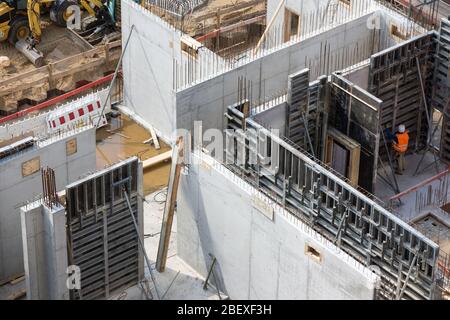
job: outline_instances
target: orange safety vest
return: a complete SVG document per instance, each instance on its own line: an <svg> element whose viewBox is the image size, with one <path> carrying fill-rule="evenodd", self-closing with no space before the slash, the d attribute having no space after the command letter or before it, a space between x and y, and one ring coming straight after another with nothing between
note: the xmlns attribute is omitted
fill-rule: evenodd
<svg viewBox="0 0 450 320"><path fill-rule="evenodd" d="M409 136L407 132L403 133L398 133L396 134L398 142L398 144L394 142L393 141L393 146L394 150L400 153L404 153L407 151L408 147L409 140Z"/></svg>

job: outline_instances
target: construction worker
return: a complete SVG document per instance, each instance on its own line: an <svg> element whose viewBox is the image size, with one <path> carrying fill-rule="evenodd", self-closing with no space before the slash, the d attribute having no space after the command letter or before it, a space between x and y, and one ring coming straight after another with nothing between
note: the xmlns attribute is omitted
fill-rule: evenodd
<svg viewBox="0 0 450 320"><path fill-rule="evenodd" d="M396 173L402 175L404 172L406 164L405 163L405 154L408 150L409 138L405 125L401 124L398 128L398 132L393 136L392 137L392 146L395 152L395 156L397 161L397 168Z"/></svg>

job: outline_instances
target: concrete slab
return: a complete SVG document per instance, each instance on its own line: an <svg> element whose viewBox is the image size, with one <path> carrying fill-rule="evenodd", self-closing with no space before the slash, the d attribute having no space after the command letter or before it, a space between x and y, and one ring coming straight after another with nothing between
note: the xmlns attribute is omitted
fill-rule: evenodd
<svg viewBox="0 0 450 320"><path fill-rule="evenodd" d="M413 154L406 156L406 169L404 175L396 175L400 191L404 191L419 184L423 181L434 176L439 173L445 170L448 166L441 162L438 163L438 171L434 164L434 158L431 153L427 153L420 167L419 173L416 177L414 174L423 154ZM421 213L416 211L416 192L414 192L401 198L402 204L394 203L395 207L395 212L403 219L407 221L411 221ZM375 195L384 201L388 202L388 199L396 194L388 184L378 177L376 185L376 191ZM392 173L387 163L385 163L388 177L392 180ZM379 171L384 177L387 174L379 166ZM440 181L436 181L430 185L437 187Z"/></svg>

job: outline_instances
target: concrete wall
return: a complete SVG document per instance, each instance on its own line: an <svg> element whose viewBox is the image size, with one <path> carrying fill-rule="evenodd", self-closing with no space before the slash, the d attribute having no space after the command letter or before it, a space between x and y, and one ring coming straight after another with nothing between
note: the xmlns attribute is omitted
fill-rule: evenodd
<svg viewBox="0 0 450 320"><path fill-rule="evenodd" d="M165 138L171 137L176 127L174 85L173 81L174 75L174 59L178 59L181 54L181 34L167 24L158 17L151 14L130 0L123 0L121 4L122 28L123 43L125 44L129 35L131 27L135 26L123 58L124 94L124 104L156 129Z"/></svg>
<svg viewBox="0 0 450 320"><path fill-rule="evenodd" d="M275 129L279 130L280 135L285 136L286 128L286 116L287 104L283 102L282 104L259 113L252 117L253 120L264 127L268 129Z"/></svg>
<svg viewBox="0 0 450 320"><path fill-rule="evenodd" d="M51 209L44 205L40 200L31 205L21 208L21 219L25 275L26 279L27 299L32 300L40 300L44 299L57 300L67 300L69 297L69 292L66 284L67 276L66 272L68 264L67 254L66 225L65 209L60 205L56 206Z"/></svg>
<svg viewBox="0 0 450 320"><path fill-rule="evenodd" d="M176 99L177 127L193 130L193 121L203 121L203 129L216 128L220 130L224 129L225 121L224 116L227 106L237 103L238 77L243 76L252 82L253 99L259 100L265 97L274 96L287 88L288 75L308 67L305 63L305 59L319 59L322 43L329 42L331 53L346 48L352 48L350 52L359 44L365 42L373 32L367 28L367 21L369 14L360 18L297 43L282 48L247 64L176 93Z"/></svg>
<svg viewBox="0 0 450 320"><path fill-rule="evenodd" d="M231 299L373 299L375 282L379 279L371 272L335 246L275 204L269 204L268 200L254 189L208 158L203 162L190 166L188 175L182 176L178 198L177 223L178 255L199 273L205 277L211 263L211 258L207 255L212 254L218 259L215 271L219 279L219 288L227 293ZM320 253L321 258L319 262L304 251L307 246L312 247Z"/></svg>
<svg viewBox="0 0 450 320"><path fill-rule="evenodd" d="M50 167L55 170L57 190L62 190L68 184L76 180L82 175L94 171L96 167L95 132L93 128L74 131L39 143L36 147L4 159L0 160L0 279L4 279L23 272L23 261L21 231L19 210L20 204L35 198L42 193L41 175L39 171L25 177L22 176L22 164L29 160L39 157L41 167ZM77 138L77 153L67 156L66 151L66 141Z"/></svg>

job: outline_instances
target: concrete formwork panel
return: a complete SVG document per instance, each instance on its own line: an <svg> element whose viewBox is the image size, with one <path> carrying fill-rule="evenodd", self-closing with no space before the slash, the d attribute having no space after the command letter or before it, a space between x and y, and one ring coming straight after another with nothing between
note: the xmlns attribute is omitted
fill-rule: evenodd
<svg viewBox="0 0 450 320"><path fill-rule="evenodd" d="M434 56L436 52L435 32L428 33L418 36L393 47L373 55L370 64L368 91L384 102L380 105L379 124L383 129L388 128L394 133L399 124L404 124L409 132L411 147L420 148L426 144L429 127L426 116L425 105L429 108L428 113L431 114L432 90L432 83L434 71ZM386 154L384 147L379 150L380 154Z"/></svg>
<svg viewBox="0 0 450 320"><path fill-rule="evenodd" d="M373 193L375 188L379 158L378 157L378 151L381 143L383 143L380 136L380 121L379 117L382 101L365 90L354 84L340 75L333 74L331 78L330 111L330 125L362 145L361 162L366 165L360 166L359 173L359 180L358 185L368 191Z"/></svg>
<svg viewBox="0 0 450 320"><path fill-rule="evenodd" d="M133 157L78 181L66 187L67 204L68 252L69 264L80 267L81 277L81 288L70 291L71 299L97 299L106 298L125 287L137 284L143 278L143 255L138 242L138 237L143 237L143 198L142 165L137 158ZM128 201L131 207L138 229L135 228Z"/></svg>

